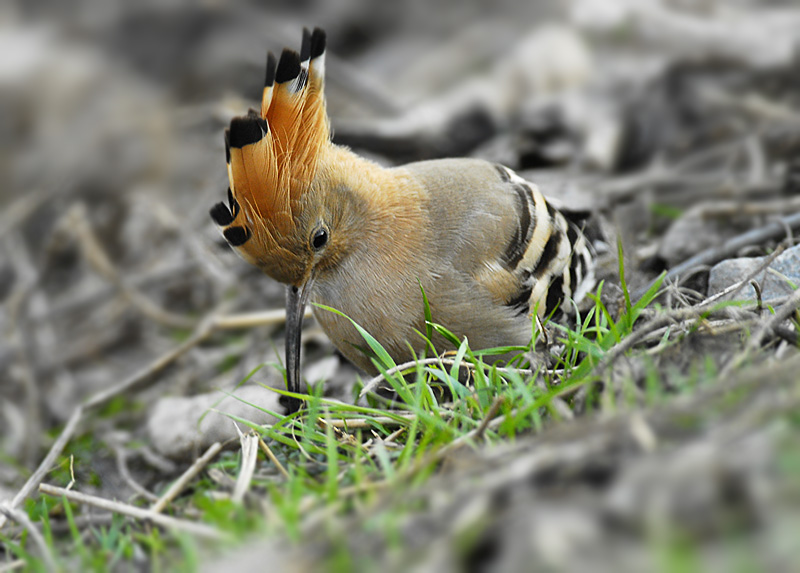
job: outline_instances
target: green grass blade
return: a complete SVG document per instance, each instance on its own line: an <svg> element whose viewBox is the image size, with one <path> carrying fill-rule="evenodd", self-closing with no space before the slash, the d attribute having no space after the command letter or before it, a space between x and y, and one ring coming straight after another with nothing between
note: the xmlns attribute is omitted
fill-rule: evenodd
<svg viewBox="0 0 800 573"><path fill-rule="evenodd" d="M666 275L666 271L663 271L659 276L637 302L633 307L633 311L636 317L648 306L652 303L653 300L657 297Z"/></svg>
<svg viewBox="0 0 800 573"><path fill-rule="evenodd" d="M622 289L625 302L625 307L626 315L630 317L631 311L631 302L630 295L626 280L625 273L624 255L622 241L621 237L618 237L617 242L618 258L620 285Z"/></svg>
<svg viewBox="0 0 800 573"><path fill-rule="evenodd" d="M332 425L325 423L326 435L326 456L327 460L326 477L326 488L327 499L329 503L335 502L337 498L339 489L338 486L339 461L338 444ZM330 412L326 409L326 418L330 419Z"/></svg>
<svg viewBox="0 0 800 573"><path fill-rule="evenodd" d="M386 369L393 368L396 364L389 354L377 340L362 327L357 323L339 310L317 303L313 303L316 307L336 314L348 320L354 326L376 356Z"/></svg>
<svg viewBox="0 0 800 573"><path fill-rule="evenodd" d="M424 311L424 316L426 324L426 337L429 342L432 338L433 334L433 320L428 299L422 284L418 279L419 286L422 294Z"/></svg>

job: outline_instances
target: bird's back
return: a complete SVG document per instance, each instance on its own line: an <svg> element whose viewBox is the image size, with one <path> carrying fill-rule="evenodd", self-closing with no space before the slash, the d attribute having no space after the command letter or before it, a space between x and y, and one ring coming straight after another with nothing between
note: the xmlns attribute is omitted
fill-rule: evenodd
<svg viewBox="0 0 800 573"><path fill-rule="evenodd" d="M571 311L571 299L582 296L594 283L590 248L581 232L550 205L535 185L524 180L507 168L481 160L461 158L418 162L404 166L428 192L430 242L436 262L436 275L428 278L427 289L434 320L442 323L458 335L468 337L474 348L526 344L530 341L532 313L536 311L540 317L548 316L558 307Z"/></svg>

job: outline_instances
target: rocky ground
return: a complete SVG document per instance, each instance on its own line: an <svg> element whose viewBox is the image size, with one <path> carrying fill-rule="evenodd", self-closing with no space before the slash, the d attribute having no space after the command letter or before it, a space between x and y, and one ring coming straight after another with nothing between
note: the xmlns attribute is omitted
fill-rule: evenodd
<svg viewBox="0 0 800 573"><path fill-rule="evenodd" d="M626 278L634 303L663 271L667 273L658 300L643 313L631 335L602 357L594 389L566 398L573 420L507 445L445 456L440 471L412 500L422 509L397 527L403 546L413 549L422 570L644 570L667 530L702 541L689 561L664 565L667 570L793 570L800 561L800 449L798 325L800 262L800 9L792 1L573 0L569 2L439 2L436 9L416 0L375 5L364 0L217 3L17 1L0 7L0 164L4 182L0 192L0 504L0 572L17 566L5 543L18 541L27 525L19 513L41 482L56 482L53 467L66 471L63 438L77 454L77 488L107 499L131 500L160 490L212 444L238 438L229 420L209 407L267 424L275 419L225 395L232 391L281 415L277 397L253 382L281 387L284 381L276 368L262 368L248 384L239 384L256 366L281 360L282 320L261 310L282 308L283 288L236 258L207 216L227 186L221 130L260 98L264 52L298 45L302 26L322 26L328 31L328 102L335 139L384 164L453 155L485 157L516 169L567 209L589 214L610 313L625 310L616 245L621 245ZM326 381L325 395L350 401L357 370L339 358L314 321L305 321L304 377ZM311 568L331 550L322 525L310 523L303 551L262 539L226 558L255 568L265 560ZM404 557L379 536L360 531L346 542L389 568L404 568ZM664 398L655 405L647 399L655 384Z"/></svg>

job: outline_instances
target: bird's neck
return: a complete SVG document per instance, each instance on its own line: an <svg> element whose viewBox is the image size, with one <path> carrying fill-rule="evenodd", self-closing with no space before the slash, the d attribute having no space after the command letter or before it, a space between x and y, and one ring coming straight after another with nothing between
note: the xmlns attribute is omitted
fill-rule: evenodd
<svg viewBox="0 0 800 573"><path fill-rule="evenodd" d="M405 168L386 168L356 155L346 148L333 148L327 164L327 197L331 202L327 207L329 212L338 211L337 226L331 230L331 244L325 260L320 262L311 296L313 301L334 307L351 317L369 331L381 333L383 344L399 353L405 352L407 334L414 328L424 328L421 295L418 282L430 275L433 264L425 247L430 244L430 222L427 218L427 194ZM327 313L320 313L317 317L332 337L359 344L360 336L347 322ZM360 353L345 351L350 358L368 368L371 363L360 361Z"/></svg>
<svg viewBox="0 0 800 573"><path fill-rule="evenodd" d="M326 200L330 202L328 209L339 213L338 220L340 224L339 233L343 236L341 256L366 249L375 252L382 252L391 257L400 245L410 246L408 242L421 237L428 225L425 219L425 206L427 195L422 187L412 179L407 171L401 168L384 168L376 163L361 157L344 147L331 146L325 156L320 170L324 180Z"/></svg>
<svg viewBox="0 0 800 573"><path fill-rule="evenodd" d="M425 198L423 189L412 180L404 169L383 167L377 163L362 157L345 147L332 145L326 154L325 161L327 176L331 185L343 187L365 202L372 216L395 216L397 211L414 211Z"/></svg>

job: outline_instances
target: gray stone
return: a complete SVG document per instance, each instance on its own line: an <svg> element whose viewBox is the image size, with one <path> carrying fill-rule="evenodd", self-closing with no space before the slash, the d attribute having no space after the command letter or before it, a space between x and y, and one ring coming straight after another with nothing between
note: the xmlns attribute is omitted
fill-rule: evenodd
<svg viewBox="0 0 800 573"><path fill-rule="evenodd" d="M149 414L147 422L147 432L152 445L159 453L171 459L182 460L201 452L215 442L228 440L237 436L234 422L228 415L237 416L260 425L274 423L277 419L250 404L284 415L285 410L278 402L279 395L261 386L249 385L231 392L235 396L229 396L221 392L216 392L188 397L165 397L156 402ZM240 424L240 430L248 430Z"/></svg>
<svg viewBox="0 0 800 573"><path fill-rule="evenodd" d="M688 209L676 220L669 227L662 238L659 247L658 254L669 266L673 266L689 258L706 249L719 245L725 240L735 235L751 225L751 220L744 221L731 217L714 217L709 214L709 205L702 203Z"/></svg>
<svg viewBox="0 0 800 573"><path fill-rule="evenodd" d="M757 275L754 279L760 286L763 302L769 302L790 295L796 287L800 285L800 245L796 245L778 256L767 269ZM730 286L742 280L755 271L765 261L764 257L730 259L720 262L711 269L709 277L708 292L709 296L720 293ZM746 285L735 295L727 295L721 300L755 300L756 295L752 286Z"/></svg>

